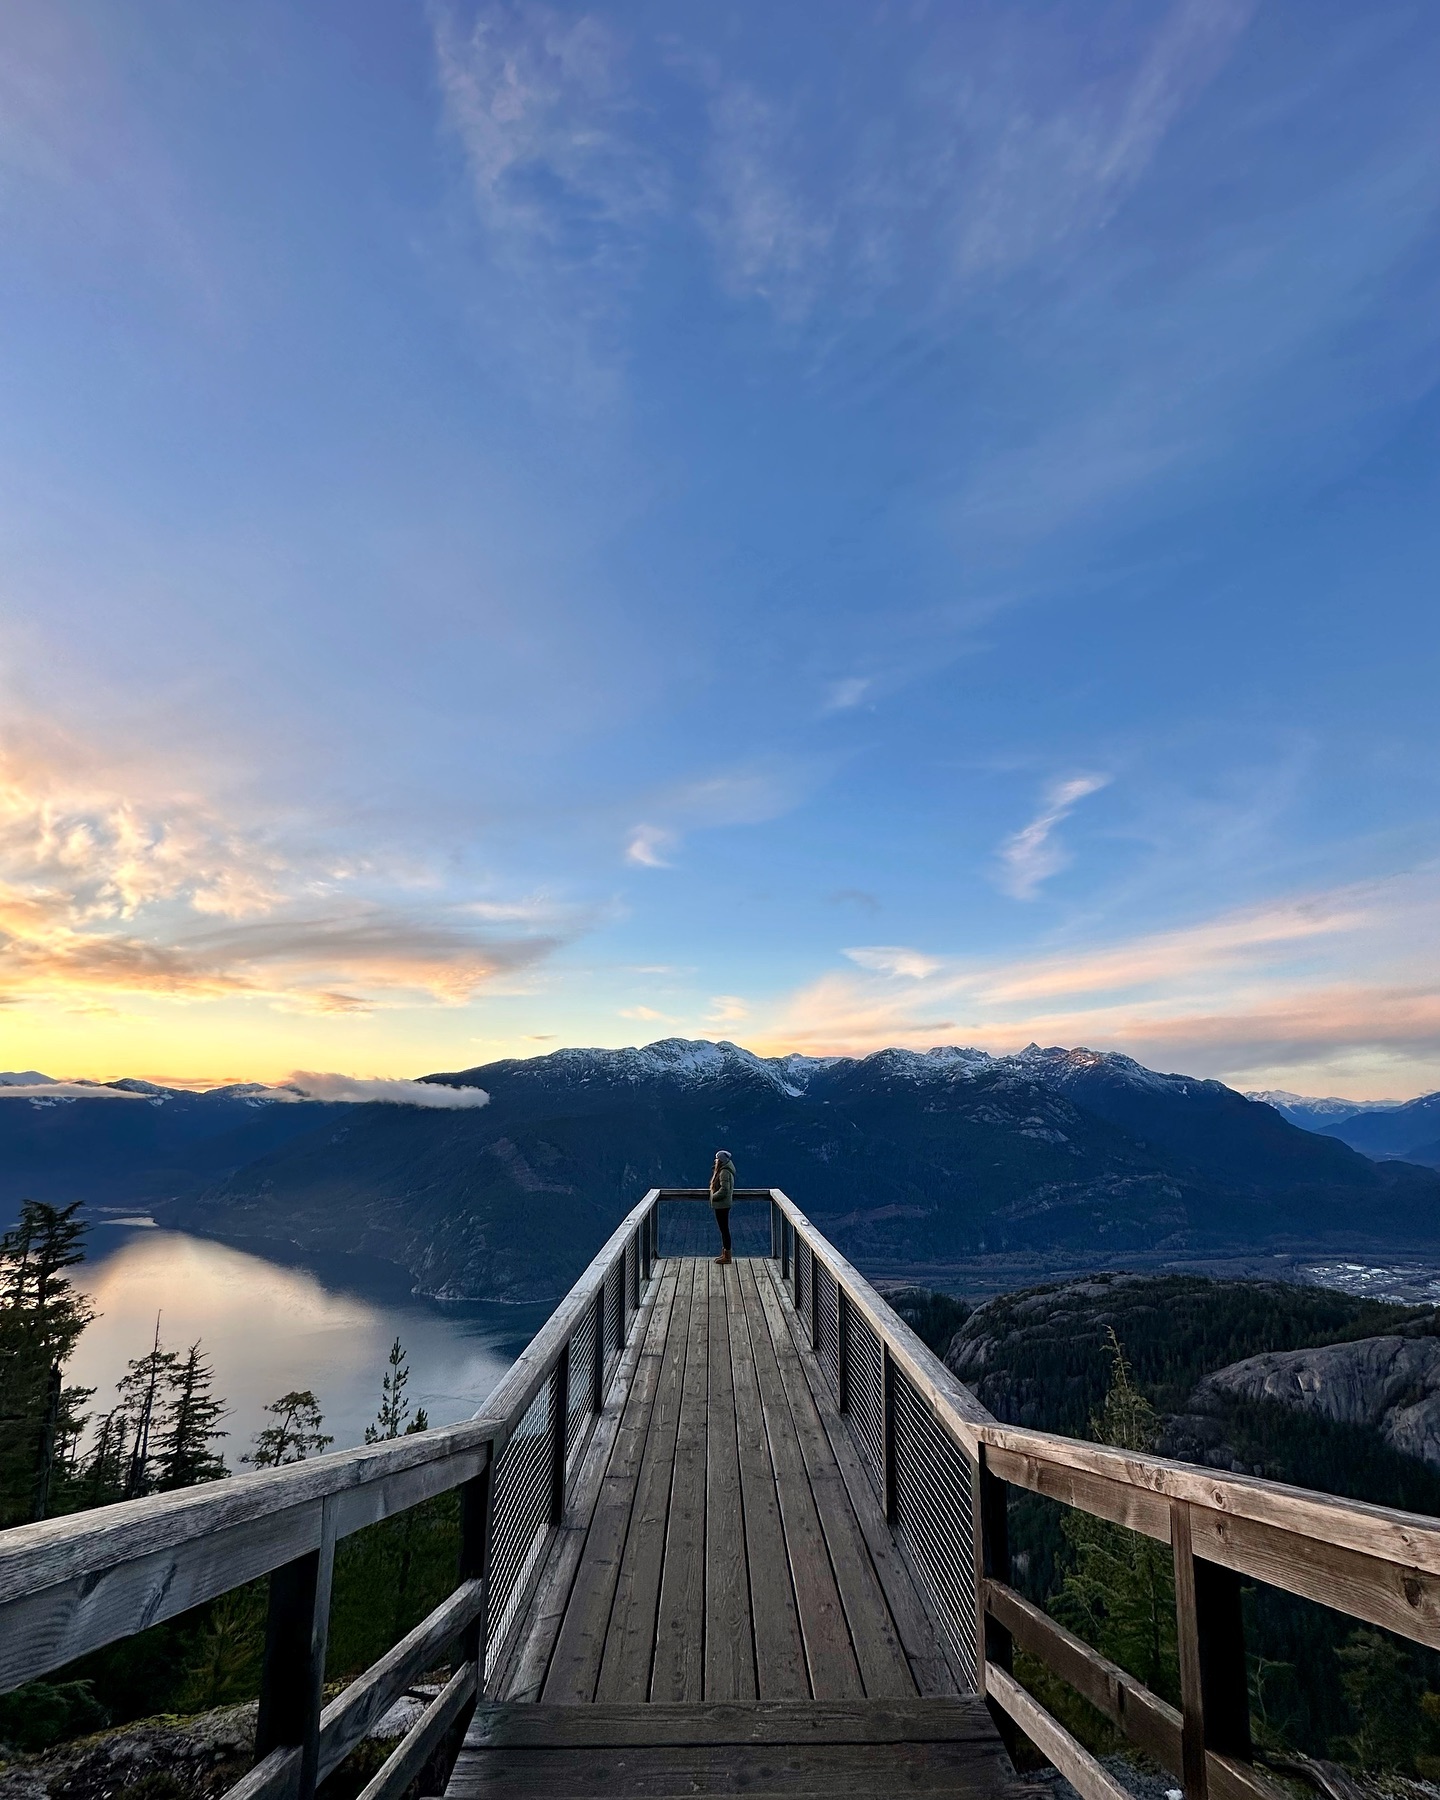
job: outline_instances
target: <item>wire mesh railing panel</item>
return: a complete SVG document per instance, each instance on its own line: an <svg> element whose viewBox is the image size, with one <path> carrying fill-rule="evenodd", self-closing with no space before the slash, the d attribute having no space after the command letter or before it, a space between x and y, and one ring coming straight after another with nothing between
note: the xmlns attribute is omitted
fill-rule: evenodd
<svg viewBox="0 0 1440 1800"><path fill-rule="evenodd" d="M817 1261L813 1266L816 1300L816 1316L818 1323L818 1342L815 1347L820 1366L833 1392L838 1392L839 1345L838 1287L835 1278Z"/></svg>
<svg viewBox="0 0 1440 1800"><path fill-rule="evenodd" d="M623 1307L622 1315L626 1336L630 1322L638 1308L638 1259L636 1239L633 1234L626 1242L623 1261L623 1289L622 1293Z"/></svg>
<svg viewBox="0 0 1440 1800"><path fill-rule="evenodd" d="M895 1528L964 1673L977 1685L979 1668L976 1639L975 1567L973 1550L970 1471L966 1458L936 1421L902 1370L892 1375L893 1411Z"/></svg>
<svg viewBox="0 0 1440 1800"><path fill-rule="evenodd" d="M551 1385L547 1382L534 1398L496 1464L490 1560L489 1622L487 1668L488 1675L525 1597L527 1584L549 1536L552 1474L550 1424Z"/></svg>
<svg viewBox="0 0 1440 1800"><path fill-rule="evenodd" d="M604 1351L606 1368L618 1356L623 1340L623 1265L619 1258L607 1272L604 1279L605 1305L605 1336Z"/></svg>
<svg viewBox="0 0 1440 1800"><path fill-rule="evenodd" d="M848 1395L850 1423L869 1473L878 1491L884 1487L884 1414L882 1352L878 1337L858 1310L852 1309L848 1324Z"/></svg>
<svg viewBox="0 0 1440 1800"><path fill-rule="evenodd" d="M571 1335L569 1355L568 1400L566 1427L567 1463L573 1457L591 1416L595 1371L596 1338L594 1307L586 1307L581 1323Z"/></svg>
<svg viewBox="0 0 1440 1800"><path fill-rule="evenodd" d="M657 1202L659 1217L659 1257L715 1257L722 1250L715 1212L704 1200L667 1200ZM768 1257L771 1251L769 1201L736 1200L730 1211L732 1254L736 1257Z"/></svg>

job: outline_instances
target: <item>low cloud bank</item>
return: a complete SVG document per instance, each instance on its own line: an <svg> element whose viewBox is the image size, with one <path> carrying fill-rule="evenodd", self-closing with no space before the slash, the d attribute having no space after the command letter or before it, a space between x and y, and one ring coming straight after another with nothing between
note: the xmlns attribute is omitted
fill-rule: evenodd
<svg viewBox="0 0 1440 1800"><path fill-rule="evenodd" d="M0 1098L57 1100L62 1099L106 1099L127 1101L142 1100L143 1095L92 1083L56 1080L40 1077L30 1080L12 1075L0 1074Z"/></svg>
<svg viewBox="0 0 1440 1800"><path fill-rule="evenodd" d="M385 1103L435 1109L461 1109L483 1107L489 1103L489 1093L474 1087L453 1087L405 1079L360 1078L334 1073L297 1070L288 1077L278 1091L298 1098L335 1103Z"/></svg>

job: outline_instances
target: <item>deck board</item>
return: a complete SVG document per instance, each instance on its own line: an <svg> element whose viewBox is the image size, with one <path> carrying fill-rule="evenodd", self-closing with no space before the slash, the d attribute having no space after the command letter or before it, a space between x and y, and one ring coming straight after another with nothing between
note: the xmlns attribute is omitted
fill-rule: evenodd
<svg viewBox="0 0 1440 1800"><path fill-rule="evenodd" d="M843 1796L948 1795L953 1800L1016 1800L1020 1789L982 1700L973 1698L898 1702L600 1705L588 1707L480 1707L448 1790L453 1800L488 1800L488 1796L545 1796L545 1800L621 1795L667 1800L694 1795L737 1795L842 1800Z"/></svg>
<svg viewBox="0 0 1440 1800"><path fill-rule="evenodd" d="M706 1591L707 1437L710 1267L703 1263L696 1266L671 1476L671 1485L649 1695L653 1701L698 1701L704 1698L705 1609Z"/></svg>
<svg viewBox="0 0 1440 1800"><path fill-rule="evenodd" d="M684 1265L678 1264L664 1306L657 1304L647 1335L647 1355L642 1357L586 1538L542 1690L546 1702L581 1702L594 1700L596 1684L613 1613L616 1589L655 1401L667 1365L665 1352L677 1312Z"/></svg>
<svg viewBox="0 0 1440 1800"><path fill-rule="evenodd" d="M742 1502L752 1613L757 1690L762 1701L810 1698L809 1676L750 1334L750 1323L740 1286L740 1263L727 1270L732 1361Z"/></svg>
<svg viewBox="0 0 1440 1800"><path fill-rule="evenodd" d="M887 1602L803 1370L798 1349L775 1289L761 1272L756 1279L798 1445L829 1552L865 1694L872 1698L913 1695L917 1688Z"/></svg>
<svg viewBox="0 0 1440 1800"><path fill-rule="evenodd" d="M862 1696L863 1686L835 1576L779 1370L753 1267L747 1263L741 1266L741 1283L781 1511L813 1696L824 1699Z"/></svg>
<svg viewBox="0 0 1440 1800"><path fill-rule="evenodd" d="M679 1264L676 1293L661 1371L638 1477L633 1490L633 1503L593 1698L603 1701L648 1699L665 1550L674 1462L693 1296L694 1264L689 1258Z"/></svg>
<svg viewBox="0 0 1440 1800"><path fill-rule="evenodd" d="M729 1268L687 1257L660 1263L655 1291L586 1450L515 1647L471 1725L449 1791L460 1800L492 1794L750 1794L949 1793L979 1796L1009 1792L1010 1771L984 1705L962 1692L788 1296L765 1260L741 1259Z"/></svg>
<svg viewBox="0 0 1440 1800"><path fill-rule="evenodd" d="M735 1269L711 1265L709 1272L709 1389L706 1425L706 1459L704 1637L704 1698L708 1701L753 1700L757 1696L754 1635L737 1434L738 1421L731 1344L730 1311L740 1301Z"/></svg>

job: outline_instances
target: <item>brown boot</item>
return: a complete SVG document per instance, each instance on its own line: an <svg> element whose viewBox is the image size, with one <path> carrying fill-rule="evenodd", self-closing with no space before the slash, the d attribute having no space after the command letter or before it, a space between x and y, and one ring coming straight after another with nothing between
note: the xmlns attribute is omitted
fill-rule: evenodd
<svg viewBox="0 0 1440 1800"><path fill-rule="evenodd" d="M729 1266L732 1262L732 1256L730 1250L726 1249L714 1260L718 1266Z"/></svg>

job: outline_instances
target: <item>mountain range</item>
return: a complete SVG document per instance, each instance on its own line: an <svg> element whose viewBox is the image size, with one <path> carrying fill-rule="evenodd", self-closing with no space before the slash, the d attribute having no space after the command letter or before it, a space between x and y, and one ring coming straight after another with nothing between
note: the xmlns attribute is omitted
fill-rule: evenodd
<svg viewBox="0 0 1440 1800"><path fill-rule="evenodd" d="M1374 1162L1334 1136L1306 1130L1218 1082L1152 1072L1124 1055L1035 1047L998 1059L973 1049L885 1050L864 1058L759 1057L733 1044L668 1039L637 1050L569 1050L428 1076L424 1081L485 1092L487 1105L440 1110L389 1104L276 1103L263 1088L202 1096L157 1088L107 1100L0 1099L0 1200L13 1206L21 1194L148 1206L160 1221L258 1247L361 1252L402 1266L420 1291L440 1295L542 1300L562 1292L613 1222L650 1185L703 1185L716 1146L735 1154L741 1183L783 1186L842 1250L872 1273L957 1270L980 1256L1061 1256L1096 1268L1130 1259L1292 1251L1332 1254L1440 1248L1440 1174L1401 1162Z"/></svg>
<svg viewBox="0 0 1440 1800"><path fill-rule="evenodd" d="M1251 1093L1246 1097L1268 1103L1299 1127L1337 1138L1372 1158L1398 1159L1440 1169L1440 1093L1432 1093L1408 1102L1354 1102L1333 1097L1313 1098L1276 1090Z"/></svg>

